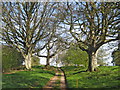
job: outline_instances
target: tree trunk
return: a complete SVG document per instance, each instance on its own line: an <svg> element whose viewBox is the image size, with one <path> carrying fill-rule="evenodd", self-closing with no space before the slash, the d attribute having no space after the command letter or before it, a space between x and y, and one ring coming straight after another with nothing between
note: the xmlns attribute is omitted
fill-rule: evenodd
<svg viewBox="0 0 120 90"><path fill-rule="evenodd" d="M50 60L50 49L48 47L47 52L47 56L46 63L45 67L47 67L51 64L49 62Z"/></svg>
<svg viewBox="0 0 120 90"><path fill-rule="evenodd" d="M27 69L31 69L31 66L32 54L28 53L28 55L26 55L25 60L25 65Z"/></svg>
<svg viewBox="0 0 120 90"><path fill-rule="evenodd" d="M93 72L91 71L96 71L97 69L97 52L89 52L88 54L89 58L88 71Z"/></svg>
<svg viewBox="0 0 120 90"><path fill-rule="evenodd" d="M50 65L49 60L50 62L50 58L48 56L46 62L45 68L46 67Z"/></svg>

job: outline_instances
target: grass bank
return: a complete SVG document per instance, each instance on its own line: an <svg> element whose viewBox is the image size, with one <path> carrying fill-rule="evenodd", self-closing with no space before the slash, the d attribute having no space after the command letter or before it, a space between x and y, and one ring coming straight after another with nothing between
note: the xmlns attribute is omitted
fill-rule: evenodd
<svg viewBox="0 0 120 90"><path fill-rule="evenodd" d="M2 88L42 88L50 79L50 78L54 76L55 74L54 70L47 70L41 69L44 67L42 66L35 66L37 67L33 67L32 70L33 71L18 71L14 73L4 74L2 76Z"/></svg>
<svg viewBox="0 0 120 90"><path fill-rule="evenodd" d="M82 67L69 66L67 67L66 67L61 68L65 71L68 85L68 88L112 88L116 90L116 89L120 88L120 76L119 72L120 66L102 66L98 67L99 69L99 71L93 72L85 72L86 69Z"/></svg>

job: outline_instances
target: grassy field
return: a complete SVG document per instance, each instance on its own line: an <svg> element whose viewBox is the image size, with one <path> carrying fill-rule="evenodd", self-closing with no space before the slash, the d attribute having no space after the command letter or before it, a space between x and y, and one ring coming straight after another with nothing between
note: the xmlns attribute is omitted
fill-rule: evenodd
<svg viewBox="0 0 120 90"><path fill-rule="evenodd" d="M42 88L50 79L52 77L56 74L55 73L52 69L52 71L48 70L43 70L42 67L44 66L38 66L36 67L35 67L31 70L33 71L18 71L14 73L8 74L3 74L2 79L2 88Z"/></svg>
<svg viewBox="0 0 120 90"><path fill-rule="evenodd" d="M116 90L116 89L118 90L119 87L120 89L120 76L119 72L120 66L100 66L98 71L96 72L85 72L85 70L87 70L82 67L69 66L67 67L63 67L64 71L65 71L68 85L68 88L112 88Z"/></svg>

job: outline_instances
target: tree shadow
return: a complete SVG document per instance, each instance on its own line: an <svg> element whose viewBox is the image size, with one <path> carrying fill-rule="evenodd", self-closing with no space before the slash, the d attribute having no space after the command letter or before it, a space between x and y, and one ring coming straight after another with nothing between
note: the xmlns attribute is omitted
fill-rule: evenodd
<svg viewBox="0 0 120 90"><path fill-rule="evenodd" d="M57 76L63 76L61 75L54 75Z"/></svg>
<svg viewBox="0 0 120 90"><path fill-rule="evenodd" d="M83 72L87 72L87 70L83 70L85 71L79 71L71 74L73 74L73 75Z"/></svg>
<svg viewBox="0 0 120 90"><path fill-rule="evenodd" d="M37 73L46 73L54 75L56 74L54 72L46 71L40 71Z"/></svg>

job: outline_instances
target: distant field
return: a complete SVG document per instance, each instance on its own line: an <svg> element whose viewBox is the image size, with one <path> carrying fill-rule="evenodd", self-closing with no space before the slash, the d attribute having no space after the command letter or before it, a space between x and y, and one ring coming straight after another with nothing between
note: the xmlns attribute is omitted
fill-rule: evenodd
<svg viewBox="0 0 120 90"><path fill-rule="evenodd" d="M85 72L85 70L87 70L82 67L69 66L67 67L63 67L64 70L66 74L67 78L68 88L112 88L116 90L116 89L118 90L119 87L120 89L120 73L119 75L120 71L119 73L120 66L101 66L99 67L99 71L95 72Z"/></svg>
<svg viewBox="0 0 120 90"><path fill-rule="evenodd" d="M34 67L32 71L17 71L16 73L8 74L3 74L2 79L2 88L42 88L50 79L52 77L56 74L55 73L54 71L43 70L42 67L43 66L36 66L38 67Z"/></svg>

